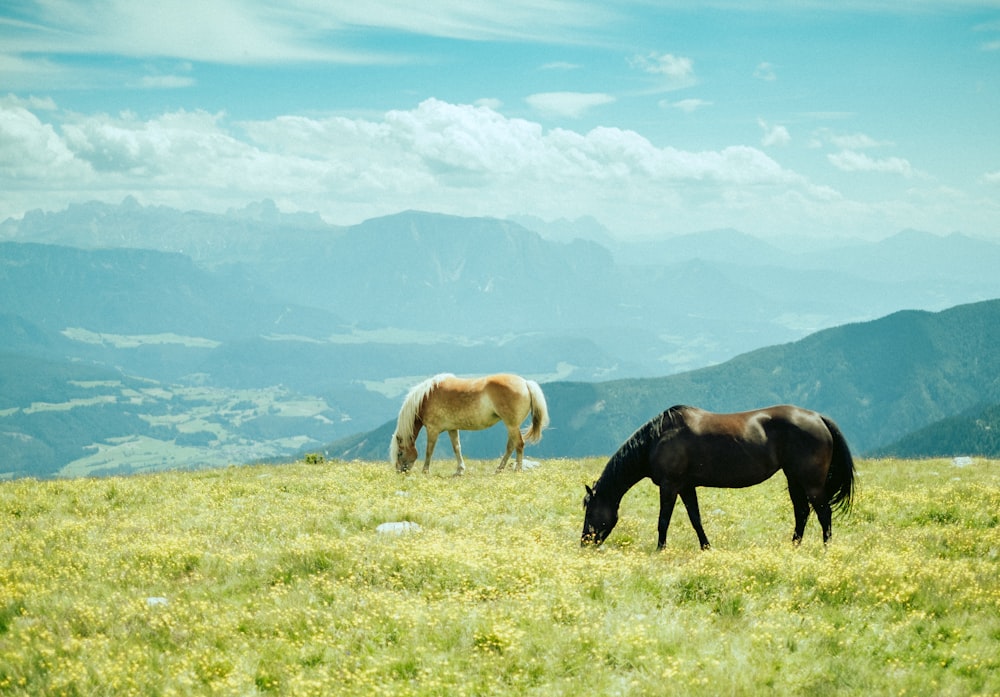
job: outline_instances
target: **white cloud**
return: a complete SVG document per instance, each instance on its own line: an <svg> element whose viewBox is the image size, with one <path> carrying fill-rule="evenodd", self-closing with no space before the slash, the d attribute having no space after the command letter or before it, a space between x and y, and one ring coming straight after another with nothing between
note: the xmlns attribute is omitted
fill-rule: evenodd
<svg viewBox="0 0 1000 697"><path fill-rule="evenodd" d="M475 106L483 107L497 111L502 107L502 101L495 98L482 98L475 101Z"/></svg>
<svg viewBox="0 0 1000 697"><path fill-rule="evenodd" d="M821 147L825 144L829 144L844 150L861 150L892 146L892 141L880 141L862 133L846 134L840 134L825 128L816 131L813 135L815 146Z"/></svg>
<svg viewBox="0 0 1000 697"><path fill-rule="evenodd" d="M504 39L564 41L575 32L604 26L615 19L617 13L605 4L588 2L584 0L509 0L503 3L489 2L470 3L465 0L426 0L420 3L402 3L397 0L372 0L356 3L311 3L306 0L299 0L298 5L314 5L340 23L351 26L388 28L415 34L471 40Z"/></svg>
<svg viewBox="0 0 1000 697"><path fill-rule="evenodd" d="M175 0L168 2L135 2L131 0L106 0L102 2L71 2L64 0L44 0L28 5L29 16L4 38L3 52L10 56L61 55L114 55L143 58L165 57L226 64L253 65L274 63L325 62L348 64L397 63L405 58L385 51L349 48L351 42L340 39L359 29L376 28L419 35L474 40L564 41L615 20L615 12L584 0L510 0L504 3L469 3L462 0L429 0L419 3L401 3L395 0L369 0L352 3L331 3L314 0L288 0L278 5L262 0L233 1Z"/></svg>
<svg viewBox="0 0 1000 697"><path fill-rule="evenodd" d="M654 91L663 91L679 89L691 86L697 83L694 70L694 61L690 58L676 55L669 53L653 53L634 56L629 60L631 66L657 78L657 85Z"/></svg>
<svg viewBox="0 0 1000 697"><path fill-rule="evenodd" d="M712 102L694 98L671 102L667 100L663 100L658 104L663 108L672 108L677 109L686 113L692 113L698 110L712 105Z"/></svg>
<svg viewBox="0 0 1000 697"><path fill-rule="evenodd" d="M983 180L990 184L1000 184L1000 170L995 170L997 171L988 172L983 175Z"/></svg>
<svg viewBox="0 0 1000 697"><path fill-rule="evenodd" d="M906 159L895 157L881 158L883 159L873 158L866 154L848 150L844 150L835 154L830 154L826 157L834 166L843 171L852 172L876 172L897 174L907 178L922 176Z"/></svg>
<svg viewBox="0 0 1000 697"><path fill-rule="evenodd" d="M150 89L171 89L189 87L195 85L195 80L188 76L166 75L160 75L158 76L146 76L141 79L139 87Z"/></svg>
<svg viewBox="0 0 1000 697"><path fill-rule="evenodd" d="M687 79L693 75L693 61L689 58L676 56L670 53L662 54L652 53L645 56L638 56L633 59L633 64L650 73L661 74L678 81Z"/></svg>
<svg viewBox="0 0 1000 697"><path fill-rule="evenodd" d="M565 71L570 71L577 70L582 67L578 64L561 61L557 61L544 64L539 68L542 70Z"/></svg>
<svg viewBox="0 0 1000 697"><path fill-rule="evenodd" d="M146 118L132 113L84 115L53 110L45 99L33 109L10 97L0 102L0 219L34 208L47 208L95 199L117 202L129 194L146 203L220 212L265 198L274 199L283 211L317 211L332 223L347 224L409 208L469 216L525 213L548 219L592 216L623 236L735 226L750 233L765 234L784 231L876 229L898 229L934 219L955 228L956 212L972 210L985 222L997 214L997 206L947 204L916 195L874 203L845 199L838 191L812 183L756 147L736 145L698 152L655 144L633 130L603 127L584 132L563 128L545 129L538 121L506 117L488 103L473 106L428 99L411 109L395 110L371 118L288 116L232 124L224 113L177 111ZM893 171L919 179L905 160L874 158L846 151L830 162L852 170Z"/></svg>
<svg viewBox="0 0 1000 697"><path fill-rule="evenodd" d="M23 106L21 102L31 102L35 100L20 100L8 97L0 101L0 183L0 191L11 191L24 187L29 180L35 186L48 187L61 187L66 180L87 180L90 169L77 159L52 126L41 122L36 115ZM40 105L47 109L47 101L41 100Z"/></svg>
<svg viewBox="0 0 1000 697"><path fill-rule="evenodd" d="M0 108L5 107L22 107L27 110L36 111L53 111L57 109L57 105L53 99L49 97L42 97L30 96L23 98L13 94L9 94L5 96L0 96Z"/></svg>
<svg viewBox="0 0 1000 697"><path fill-rule="evenodd" d="M615 97L602 93L552 92L534 94L527 97L525 101L534 109L547 116L558 117L579 118L587 111L595 107L615 102Z"/></svg>
<svg viewBox="0 0 1000 697"><path fill-rule="evenodd" d="M761 142L764 147L786 146L791 140L790 134L786 127L782 125L771 125L763 120L758 119L758 123L764 132Z"/></svg>
<svg viewBox="0 0 1000 697"><path fill-rule="evenodd" d="M317 210L335 222L349 222L409 208L437 210L462 215L507 215L519 211L550 218L593 215L632 227L655 224L656 219L679 221L689 195L725 206L725 190L749 186L756 190L793 187L812 197L808 183L755 148L738 146L700 153L656 146L634 131L601 127L585 133L559 128L547 131L535 121L505 117L488 106L458 105L429 98L414 109L391 111L376 119L290 116L236 124L228 123L225 114L178 111L146 119L130 113L116 115L65 115L63 124L46 124L23 106L0 103L0 190L9 191L31 179L34 199L16 199L28 207L51 206L51 201L102 199L120 200L127 193L147 202L208 210L222 210L266 197L275 199L284 210ZM0 218L24 212L8 208L15 200L9 196L0 199ZM705 223L715 226L724 221L712 219Z"/></svg>
<svg viewBox="0 0 1000 697"><path fill-rule="evenodd" d="M768 62L761 62L756 67L754 73L755 78L766 81L775 81L777 78L775 71L775 66Z"/></svg>

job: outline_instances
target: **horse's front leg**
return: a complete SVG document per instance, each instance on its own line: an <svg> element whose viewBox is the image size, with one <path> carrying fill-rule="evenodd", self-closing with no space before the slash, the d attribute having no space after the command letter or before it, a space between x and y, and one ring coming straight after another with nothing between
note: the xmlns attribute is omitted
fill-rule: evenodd
<svg viewBox="0 0 1000 697"><path fill-rule="evenodd" d="M662 550L665 545L667 532L672 515L678 493L675 487L666 484L659 486L660 492L660 509L658 521L658 539L657 550Z"/></svg>
<svg viewBox="0 0 1000 697"><path fill-rule="evenodd" d="M449 430L448 432L457 462L457 469L454 476L461 476L467 471L461 451L460 439L458 430Z"/></svg>
<svg viewBox="0 0 1000 697"><path fill-rule="evenodd" d="M788 478L788 491L792 502L795 522L792 540L794 546L798 546L802 541L809 513L810 507L809 499L802 485L798 481Z"/></svg>
<svg viewBox="0 0 1000 697"><path fill-rule="evenodd" d="M689 519L699 539L701 549L706 550L710 549L710 544L708 539L703 530L699 506L697 497L695 487L689 485L679 492L686 508Z"/></svg>
<svg viewBox="0 0 1000 697"><path fill-rule="evenodd" d="M428 429L427 432L427 440L425 456L425 460L422 473L427 474L429 473L430 464L439 434L439 432Z"/></svg>

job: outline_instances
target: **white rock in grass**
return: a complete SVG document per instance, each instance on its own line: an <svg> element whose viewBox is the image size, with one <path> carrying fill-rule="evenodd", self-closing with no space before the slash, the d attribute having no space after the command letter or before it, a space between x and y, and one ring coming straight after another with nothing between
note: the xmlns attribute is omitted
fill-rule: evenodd
<svg viewBox="0 0 1000 697"><path fill-rule="evenodd" d="M377 526L376 531L380 534L394 534L398 535L413 532L418 532L421 528L420 524L409 521L400 521L398 522L389 522L383 523Z"/></svg>
<svg viewBox="0 0 1000 697"><path fill-rule="evenodd" d="M146 600L147 606L151 607L162 606L167 606L168 602L167 598L163 597L148 597Z"/></svg>
<svg viewBox="0 0 1000 697"><path fill-rule="evenodd" d="M956 467L965 467L973 464L973 460L971 457L963 456L953 458L952 464Z"/></svg>

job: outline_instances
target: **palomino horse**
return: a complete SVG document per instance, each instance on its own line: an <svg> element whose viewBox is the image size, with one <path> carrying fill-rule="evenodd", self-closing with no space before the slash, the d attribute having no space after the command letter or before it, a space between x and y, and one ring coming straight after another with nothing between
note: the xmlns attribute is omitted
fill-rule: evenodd
<svg viewBox="0 0 1000 697"><path fill-rule="evenodd" d="M474 379L463 379L450 374L440 374L413 387L404 400L390 445L390 459L400 473L408 471L417 459L416 438L421 428L426 428L427 440L423 472L427 474L438 436L443 431L448 431L458 465L456 475L464 474L465 465L461 452L458 430L483 430L503 420L508 435L505 453L500 461L497 473L504 469L512 452L516 452L516 470L522 470L524 442L537 442L549 420L545 398L538 383L510 374L500 374ZM532 416L530 428L522 434L520 426L530 412Z"/></svg>
<svg viewBox="0 0 1000 697"><path fill-rule="evenodd" d="M593 488L589 487L583 503L586 511L581 543L601 544L617 523L619 504L625 492L647 476L659 487L658 549L663 549L676 498L680 495L703 550L710 546L702 527L696 492L698 486L737 488L760 484L780 469L785 473L795 518L793 544L800 544L811 505L822 527L824 545L831 537L831 510L849 511L853 492L854 463L846 441L834 422L821 414L798 407L786 405L734 414L717 414L686 406L674 406L639 428L611 458Z"/></svg>

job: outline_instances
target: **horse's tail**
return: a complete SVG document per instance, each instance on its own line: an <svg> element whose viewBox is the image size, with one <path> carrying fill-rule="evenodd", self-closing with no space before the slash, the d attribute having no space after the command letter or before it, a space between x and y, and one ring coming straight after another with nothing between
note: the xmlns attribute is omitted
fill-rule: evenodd
<svg viewBox="0 0 1000 697"><path fill-rule="evenodd" d="M833 438L833 451L830 469L827 476L826 487L827 498L831 508L845 514L850 511L854 490L855 469L853 459L845 438L837 425L830 419L824 416L823 420Z"/></svg>
<svg viewBox="0 0 1000 697"><path fill-rule="evenodd" d="M530 428L522 434L525 441L532 443L537 442L541 439L543 429L549 425L549 416L546 401L540 385L536 382L532 380L525 380L529 393L531 401L531 405L532 419Z"/></svg>

